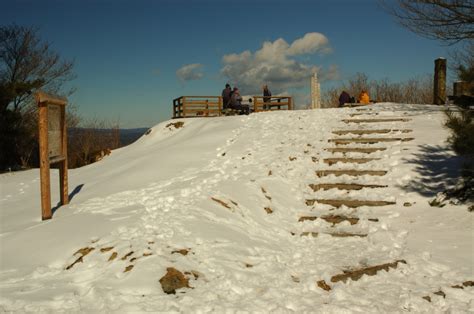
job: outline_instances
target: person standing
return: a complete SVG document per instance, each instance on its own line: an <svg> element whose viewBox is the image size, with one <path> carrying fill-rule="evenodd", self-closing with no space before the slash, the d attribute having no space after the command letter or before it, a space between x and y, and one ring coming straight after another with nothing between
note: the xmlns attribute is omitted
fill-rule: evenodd
<svg viewBox="0 0 474 314"><path fill-rule="evenodd" d="M263 109L265 110L270 109L271 96L272 96L271 92L268 87L268 85L263 85L263 103L264 101Z"/></svg>
<svg viewBox="0 0 474 314"><path fill-rule="evenodd" d="M228 106L230 102L231 98L231 94L232 90L230 84L227 83L225 86L225 90L224 88L222 92L223 106L224 111Z"/></svg>

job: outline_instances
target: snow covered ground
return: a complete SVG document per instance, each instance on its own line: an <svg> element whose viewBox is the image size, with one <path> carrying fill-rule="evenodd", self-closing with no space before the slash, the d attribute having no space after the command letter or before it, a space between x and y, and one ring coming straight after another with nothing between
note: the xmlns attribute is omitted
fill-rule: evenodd
<svg viewBox="0 0 474 314"><path fill-rule="evenodd" d="M455 182L461 160L450 151L446 143L448 131L442 127L443 115L439 107L385 103L360 108L268 112L242 116L174 120L161 123L133 144L114 151L100 162L69 172L70 204L57 209L52 220L42 222L40 218L39 169L0 175L0 312L169 312L329 312L474 312L474 287L452 288L474 278L473 214L468 212L466 205L431 207L427 203L449 182ZM393 129L390 133L365 135L361 137L413 137L414 141L337 145L328 139L358 137L354 135L334 135L333 130ZM344 282L331 282L331 277L346 271L402 260L396 268ZM178 289L175 294L165 294L159 282L169 266L187 274L191 288ZM318 203L307 206L307 199L380 200L397 203L386 206L339 207ZM386 188L364 188L360 190L311 190L309 184L352 183L386 185ZM388 170L385 176L316 176L315 170ZM303 216L320 216L336 214L360 218L354 226L347 221L334 225L321 219L298 221ZM368 154L331 152L324 149L331 147L382 147L387 149ZM335 157L377 158L365 164L342 163L326 164L325 159ZM410 118L407 122L345 123L341 119L386 118ZM52 206L59 201L58 172L52 171ZM327 292L316 284L322 279L333 288ZM330 235L344 232L361 236L337 237ZM300 235L305 232L318 232L316 237ZM168 124L185 121L180 129ZM395 130L412 129L409 134ZM187 250L186 256L176 251ZM74 264L83 253L83 259Z"/></svg>

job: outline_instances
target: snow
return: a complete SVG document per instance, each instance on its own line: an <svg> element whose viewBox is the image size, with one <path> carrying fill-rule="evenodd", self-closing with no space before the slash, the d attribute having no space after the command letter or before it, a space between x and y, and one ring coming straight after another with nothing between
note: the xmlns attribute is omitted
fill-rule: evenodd
<svg viewBox="0 0 474 314"><path fill-rule="evenodd" d="M442 108L435 106L383 103L360 108L268 112L242 116L172 120L156 125L151 132L129 146L116 150L99 162L69 172L70 204L57 208L51 221L40 221L39 169L0 175L0 312L222 312L315 312L330 313L361 312L474 312L474 287L451 288L474 277L473 213L468 212L466 205L430 207L428 201L450 184L455 184L462 160L449 150ZM365 164L324 164L324 158L345 156L341 153L333 154L323 149L335 146L327 139L352 137L356 135L332 135L332 130L371 129L413 129L411 133L370 134L362 137L414 137L414 141L371 144L347 144L340 147L387 147L372 154L346 153L349 158L381 158ZM353 281L331 283L331 277L347 270L393 262L401 259L407 261L398 267ZM168 267L198 274L198 278L189 275L191 288L178 289L175 295L164 294L159 282ZM336 199L392 200L397 204L380 207L338 208L321 204L306 206L305 199ZM308 184L348 182L389 185L379 189L313 191ZM385 176L316 176L315 171L326 169L388 170ZM298 222L301 216L321 216L325 214L343 214L360 218L356 225L345 222L334 226L320 219ZM411 121L357 124L340 122L344 118L369 118L408 117ZM58 172L52 169L52 205L59 201ZM81 248L94 248L80 263L66 270L80 255L73 254ZM367 233L366 237L332 237L329 232ZM316 283L322 279L331 285L332 291L321 290ZM166 125L183 120L184 126L178 129ZM303 232L319 232L317 237L299 236ZM190 250L186 256L172 251L181 249ZM128 265L134 266L129 272L123 272ZM440 290L446 297L432 294ZM108 261L114 251L118 257ZM269 215L264 208L269 207L273 212Z"/></svg>

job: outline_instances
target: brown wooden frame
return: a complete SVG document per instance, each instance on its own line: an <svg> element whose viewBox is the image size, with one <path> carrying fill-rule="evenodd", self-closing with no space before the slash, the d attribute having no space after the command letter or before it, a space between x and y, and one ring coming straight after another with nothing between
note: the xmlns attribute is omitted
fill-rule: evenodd
<svg viewBox="0 0 474 314"><path fill-rule="evenodd" d="M222 96L182 96L173 100L173 118L201 117L218 116L222 116L223 105Z"/></svg>
<svg viewBox="0 0 474 314"><path fill-rule="evenodd" d="M253 100L254 112L266 111L277 110L293 110L293 106L292 97L286 96L253 96ZM271 100L268 102L264 102L264 97L265 99L269 98ZM264 106L268 106L268 109L264 109Z"/></svg>
<svg viewBox="0 0 474 314"><path fill-rule="evenodd" d="M69 204L68 185L67 143L67 130L65 112L65 107L67 104L67 99L65 98L54 96L39 91L34 95L39 109L39 140L40 174L40 180L42 216L42 220L52 219L51 201L50 180L50 165L58 163L59 169L60 201L61 205ZM60 106L60 114L59 121L61 152L55 156L50 156L49 151L49 137L48 128L49 130L48 112L50 105L56 106Z"/></svg>

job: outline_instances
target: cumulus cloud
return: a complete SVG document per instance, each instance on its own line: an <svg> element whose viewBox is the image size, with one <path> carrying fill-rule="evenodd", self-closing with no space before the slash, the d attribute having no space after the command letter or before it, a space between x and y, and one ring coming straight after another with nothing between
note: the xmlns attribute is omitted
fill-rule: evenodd
<svg viewBox="0 0 474 314"><path fill-rule="evenodd" d="M288 53L292 55L312 54L317 52L326 53L332 52L331 51L328 40L323 34L317 33L307 33L301 38L295 40L288 49Z"/></svg>
<svg viewBox="0 0 474 314"><path fill-rule="evenodd" d="M301 62L296 59L297 56L316 54L317 53L323 54L331 52L328 39L322 33L307 33L302 38L298 38L290 44L281 38L271 42L264 42L261 48L254 52L247 50L240 53L236 53L225 55L222 57L223 66L221 70L221 74L229 79L233 84L237 84L244 93L255 94L260 94L260 89L262 84L268 84L273 94L280 93L291 88L297 88L309 85L309 78L316 71L320 72L320 78L323 70L314 65L308 64Z"/></svg>
<svg viewBox="0 0 474 314"><path fill-rule="evenodd" d="M203 76L202 69L203 65L198 63L193 63L195 64L188 64L183 66L175 72L177 76L182 82L187 81L194 80L198 80L202 78Z"/></svg>

